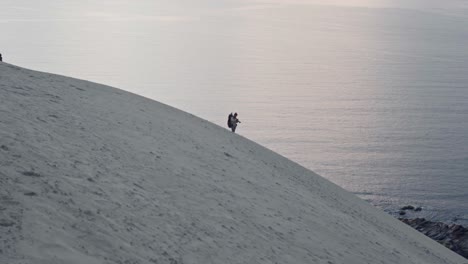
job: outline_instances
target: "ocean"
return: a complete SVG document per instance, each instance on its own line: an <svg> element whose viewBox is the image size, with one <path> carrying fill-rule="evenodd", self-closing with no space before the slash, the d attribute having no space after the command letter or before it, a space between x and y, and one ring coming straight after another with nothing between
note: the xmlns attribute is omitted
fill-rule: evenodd
<svg viewBox="0 0 468 264"><path fill-rule="evenodd" d="M23 0L1 0L0 21L0 48L4 61L28 68L70 76L106 84L148 97L191 113L225 127L228 114L237 111L241 122L237 132L299 163L393 215L404 205L421 206L422 212L408 212L407 217L425 217L432 220L468 224L468 33L468 3L464 1L356 1L284 0L263 0L141 1L105 0L92 3L88 1L54 0L39 3Z"/></svg>

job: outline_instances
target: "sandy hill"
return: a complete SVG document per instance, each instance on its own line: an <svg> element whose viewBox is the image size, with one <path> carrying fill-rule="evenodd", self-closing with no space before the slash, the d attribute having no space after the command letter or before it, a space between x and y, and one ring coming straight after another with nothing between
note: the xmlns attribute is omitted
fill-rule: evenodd
<svg viewBox="0 0 468 264"><path fill-rule="evenodd" d="M395 219L310 171L283 157L223 128L163 104L113 88L85 81L28 70L0 62L0 264L110 263L129 264L152 263L188 264L195 263L319 263L329 264L402 263L438 264L447 263L468 263L464 259Z"/></svg>

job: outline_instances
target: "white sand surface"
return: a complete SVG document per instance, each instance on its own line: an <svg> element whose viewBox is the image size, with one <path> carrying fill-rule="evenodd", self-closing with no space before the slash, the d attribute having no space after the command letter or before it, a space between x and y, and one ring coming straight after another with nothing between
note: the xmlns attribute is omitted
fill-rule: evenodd
<svg viewBox="0 0 468 264"><path fill-rule="evenodd" d="M188 264L197 263L321 263L325 264L404 263L435 264L468 262L459 256L409 227L307 169L239 135L189 114L160 103L114 88L89 82L25 69L0 62L0 263L10 264L107 263L131 264L150 263Z"/></svg>

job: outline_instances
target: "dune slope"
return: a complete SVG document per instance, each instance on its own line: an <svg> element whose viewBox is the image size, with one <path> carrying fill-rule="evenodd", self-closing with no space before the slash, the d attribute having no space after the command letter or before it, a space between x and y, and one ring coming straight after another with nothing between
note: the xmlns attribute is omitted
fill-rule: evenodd
<svg viewBox="0 0 468 264"><path fill-rule="evenodd" d="M375 263L417 263L421 264L468 263L461 257L388 215L301 166L240 136L204 120L157 102L113 88L85 81L28 70L0 62L0 263L45 263L123 263L127 264L152 263L341 263L352 264Z"/></svg>

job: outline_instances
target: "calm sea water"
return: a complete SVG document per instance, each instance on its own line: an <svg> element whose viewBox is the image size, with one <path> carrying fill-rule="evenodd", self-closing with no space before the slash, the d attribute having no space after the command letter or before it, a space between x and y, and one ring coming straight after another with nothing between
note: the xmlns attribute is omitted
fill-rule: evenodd
<svg viewBox="0 0 468 264"><path fill-rule="evenodd" d="M93 1L52 0L48 1L0 0L0 50L6 61L25 67L77 77L111 85L152 98L192 113L225 127L228 112L237 111L242 122L238 129L239 133L309 168L384 210L395 213L401 205L411 204L424 207L421 213L409 215L468 224L468 4L464 1L367 1L363 0L345 1L272 0L134 1L113 0Z"/></svg>

